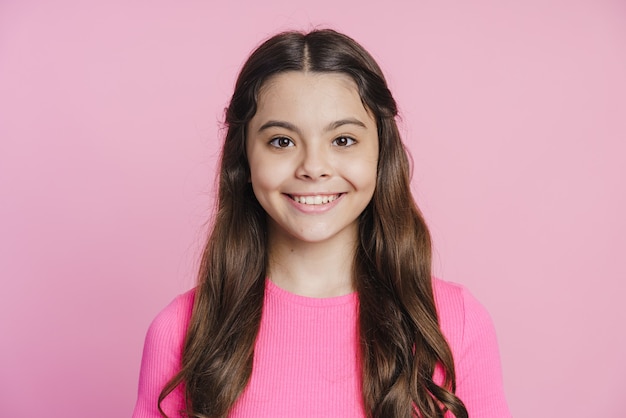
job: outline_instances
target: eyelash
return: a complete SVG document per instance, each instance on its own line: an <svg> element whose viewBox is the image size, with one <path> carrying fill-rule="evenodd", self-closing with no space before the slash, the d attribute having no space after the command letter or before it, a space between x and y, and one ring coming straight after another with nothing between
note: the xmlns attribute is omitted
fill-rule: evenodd
<svg viewBox="0 0 626 418"><path fill-rule="evenodd" d="M333 144L340 147L349 147L353 145L357 142L355 139L348 136L342 136L338 137L332 141ZM336 144L338 140L346 140L347 144L343 145Z"/></svg>
<svg viewBox="0 0 626 418"><path fill-rule="evenodd" d="M275 137L268 143L272 146L278 148L285 148L296 145L291 139L287 137ZM332 144L339 147L350 147L356 143L355 139L348 136L342 136L335 138L332 142ZM289 141L289 144L285 146L281 145L281 142L284 140ZM340 140L345 140L346 144L342 145L336 142Z"/></svg>
<svg viewBox="0 0 626 418"><path fill-rule="evenodd" d="M276 148L285 148L289 146L293 146L295 145L293 141L289 138L280 136L282 137L275 137L268 143L272 146ZM280 143L283 139L289 141L289 145L285 146L281 146Z"/></svg>

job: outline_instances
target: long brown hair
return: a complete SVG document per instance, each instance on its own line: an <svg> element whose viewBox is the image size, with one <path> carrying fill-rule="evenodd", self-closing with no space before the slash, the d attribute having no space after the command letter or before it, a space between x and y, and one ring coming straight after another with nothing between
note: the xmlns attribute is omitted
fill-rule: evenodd
<svg viewBox="0 0 626 418"><path fill-rule="evenodd" d="M246 127L256 111L259 90L268 77L286 71L336 72L352 76L364 105L375 115L378 129L379 149L377 184L372 200L359 218L359 245L355 254L353 278L359 299L359 320L363 400L366 414L371 418L403 417L441 418L448 409L458 418L467 418L467 412L461 400L455 396L455 371L451 351L440 329L433 294L431 279L431 243L427 227L411 195L408 158L396 125L397 108L381 70L369 53L349 37L331 30L317 30L307 33L285 32L268 39L252 53L240 72L225 119L227 130L222 152L216 218L202 258L193 311L184 346L181 371L165 386L159 397L159 409L162 400L179 385L184 385L187 416L198 418L226 417L248 382L252 371L254 347L260 324L268 259L266 214L256 199L248 181L250 172L245 152ZM432 379L436 364L444 371L443 385L437 385Z"/></svg>

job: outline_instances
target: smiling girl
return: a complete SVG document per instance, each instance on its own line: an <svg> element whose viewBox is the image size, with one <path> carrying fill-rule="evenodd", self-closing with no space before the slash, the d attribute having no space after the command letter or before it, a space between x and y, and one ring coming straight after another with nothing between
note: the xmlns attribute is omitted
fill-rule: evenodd
<svg viewBox="0 0 626 418"><path fill-rule="evenodd" d="M427 227L411 196L408 159L395 122L397 107L379 67L362 47L346 36L328 29L308 33L288 32L270 38L252 53L240 72L226 116L227 131L221 159L217 215L205 249L197 287L177 298L154 319L146 338L134 417L447 417L498 418L510 416L504 399L497 343L487 311L461 286L431 278L431 245Z"/></svg>

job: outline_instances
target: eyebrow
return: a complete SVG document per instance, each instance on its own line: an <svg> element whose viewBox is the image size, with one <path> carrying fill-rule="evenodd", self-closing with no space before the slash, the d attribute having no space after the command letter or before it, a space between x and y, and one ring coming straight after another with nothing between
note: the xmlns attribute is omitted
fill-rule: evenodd
<svg viewBox="0 0 626 418"><path fill-rule="evenodd" d="M261 126L258 130L259 133L265 130L273 127L277 127L286 129L296 133L300 135L301 133L298 127L293 124L289 122L276 120L270 120ZM350 117L332 122L324 128L324 131L327 132L334 130L345 125L354 125L363 128L368 128L365 124L359 120L355 118Z"/></svg>

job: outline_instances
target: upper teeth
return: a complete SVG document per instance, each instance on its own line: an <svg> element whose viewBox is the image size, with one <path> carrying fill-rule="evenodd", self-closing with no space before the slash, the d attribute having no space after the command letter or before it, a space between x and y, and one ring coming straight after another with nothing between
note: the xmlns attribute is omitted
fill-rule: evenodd
<svg viewBox="0 0 626 418"><path fill-rule="evenodd" d="M314 196L292 196L293 200L299 203L303 204L312 205L316 205L325 204L334 201L339 195L316 195Z"/></svg>

